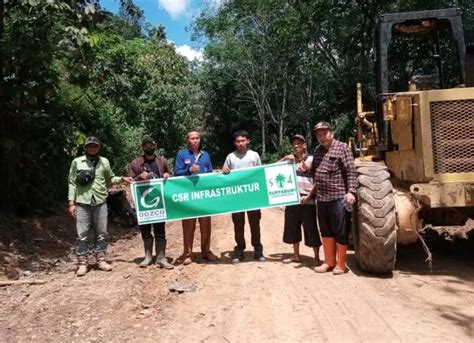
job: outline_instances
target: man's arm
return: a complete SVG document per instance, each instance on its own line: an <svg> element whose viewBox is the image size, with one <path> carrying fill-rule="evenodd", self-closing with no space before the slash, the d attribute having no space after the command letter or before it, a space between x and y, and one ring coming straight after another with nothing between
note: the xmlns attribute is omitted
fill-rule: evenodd
<svg viewBox="0 0 474 343"><path fill-rule="evenodd" d="M135 169L135 160L131 162L129 166L129 176L135 181L139 180L139 175Z"/></svg>
<svg viewBox="0 0 474 343"><path fill-rule="evenodd" d="M75 201L77 188L77 184L76 180L77 174L77 167L75 162L74 160L71 164L69 172L68 181L68 213L73 217L75 217L76 213Z"/></svg>
<svg viewBox="0 0 474 343"><path fill-rule="evenodd" d="M311 164L310 168L307 171L308 174L313 175L314 175L317 167L316 165L316 161L315 154L316 156L317 147L314 152L313 152Z"/></svg>
<svg viewBox="0 0 474 343"><path fill-rule="evenodd" d="M179 152L176 157L175 164L175 168L174 175L177 176L185 176L190 175L189 171L186 166L184 162L184 157L182 153L183 152Z"/></svg>
<svg viewBox="0 0 474 343"><path fill-rule="evenodd" d="M256 156L256 166L258 166L262 165L261 161L260 156L257 152L255 152Z"/></svg>
<svg viewBox="0 0 474 343"><path fill-rule="evenodd" d="M344 145L343 153L341 159L342 169L345 176L345 179L347 192L344 197L345 203L351 207L356 200L355 195L356 197L356 192L357 182L354 161L352 154L347 145Z"/></svg>
<svg viewBox="0 0 474 343"><path fill-rule="evenodd" d="M101 158L101 162L105 163L104 164L104 173L106 184L107 187L111 185L112 184L120 184L123 180L124 178L115 175L110 166L109 160L105 158ZM128 177L127 177L127 179L132 179Z"/></svg>
<svg viewBox="0 0 474 343"><path fill-rule="evenodd" d="M166 159L167 158L161 157L163 164L163 171L164 171L162 176L165 180L166 179L172 175L172 173L170 169L169 168L168 163Z"/></svg>
<svg viewBox="0 0 474 343"><path fill-rule="evenodd" d="M231 158L231 154L228 154L226 158L224 164L222 168L222 173L224 174L228 174L232 168L231 169L231 164L230 160Z"/></svg>
<svg viewBox="0 0 474 343"><path fill-rule="evenodd" d="M346 188L349 193L356 194L357 184L357 180L355 168L354 159L351 152L345 144L343 151L341 159L342 168L343 172L346 177L345 181L346 183Z"/></svg>
<svg viewBox="0 0 474 343"><path fill-rule="evenodd" d="M306 196L301 197L300 203L301 202L303 204L308 204L313 197L315 196L317 189L317 185L315 184L314 183L313 187L308 195Z"/></svg>

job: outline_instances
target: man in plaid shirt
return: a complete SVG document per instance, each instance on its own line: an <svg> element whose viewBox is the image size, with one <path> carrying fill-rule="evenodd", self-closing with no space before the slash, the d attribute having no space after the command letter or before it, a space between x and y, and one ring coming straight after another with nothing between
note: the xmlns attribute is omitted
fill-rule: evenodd
<svg viewBox="0 0 474 343"><path fill-rule="evenodd" d="M346 209L351 209L355 201L356 188L357 184L353 155L346 144L334 139L334 134L329 123L323 121L316 124L314 128L317 139L320 145L314 151L312 164L309 172L314 175L315 183L311 193L306 197L302 198L303 203L308 202L311 196L316 192L318 220L324 248L325 262L320 266L315 268L316 272L323 273L333 270L333 274L338 275L343 274L347 271L346 264L346 255L350 230L350 212Z"/></svg>

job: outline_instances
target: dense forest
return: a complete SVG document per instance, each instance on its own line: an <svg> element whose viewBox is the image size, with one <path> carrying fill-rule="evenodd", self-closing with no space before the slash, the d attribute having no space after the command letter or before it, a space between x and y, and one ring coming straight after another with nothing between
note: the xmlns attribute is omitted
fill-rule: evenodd
<svg viewBox="0 0 474 343"><path fill-rule="evenodd" d="M193 22L194 37L204 44L204 60L191 62L177 53L174 45L167 40L166 27L147 24L142 11L132 0L118 0L121 9L117 15L102 8L99 0L10 0L0 2L0 185L3 195L0 199L0 211L15 214L39 213L65 198L67 174L71 160L82 152L81 145L87 135L95 135L103 141L102 154L109 158L116 173L126 173L128 163L139 151L139 141L144 134L150 134L156 139L163 153L172 160L179 148L183 146L186 129L197 127L202 131L204 145L218 166L232 148L231 133L237 129L247 129L251 132L253 149L259 151L268 163L289 151L288 135L301 133L310 138L312 124L323 118L333 122L340 137L347 138L350 133L355 109L355 83L363 82L367 106L371 106L374 84L373 29L379 15L385 13L455 7L462 9L466 42L474 45L474 2L470 0L342 0L295 0L223 1L219 7L206 8ZM409 53L405 47L398 54Z"/></svg>

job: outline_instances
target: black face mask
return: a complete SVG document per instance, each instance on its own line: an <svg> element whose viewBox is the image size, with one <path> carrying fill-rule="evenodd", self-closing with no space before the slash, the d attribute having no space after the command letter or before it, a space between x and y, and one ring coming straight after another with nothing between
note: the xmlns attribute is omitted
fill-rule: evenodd
<svg viewBox="0 0 474 343"><path fill-rule="evenodd" d="M145 155L151 156L154 155L155 151L155 149L147 149L145 150L144 151Z"/></svg>
<svg viewBox="0 0 474 343"><path fill-rule="evenodd" d="M87 158L93 160L97 158L98 154L99 153L95 154L91 155L93 154L91 154L86 152L85 154Z"/></svg>

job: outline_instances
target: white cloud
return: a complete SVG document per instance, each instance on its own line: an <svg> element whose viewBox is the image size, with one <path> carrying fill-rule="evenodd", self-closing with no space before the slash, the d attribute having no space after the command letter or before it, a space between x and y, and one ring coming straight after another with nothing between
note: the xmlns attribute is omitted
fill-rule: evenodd
<svg viewBox="0 0 474 343"><path fill-rule="evenodd" d="M169 14L172 19L175 19L182 15L187 9L189 4L189 0L158 0L159 5Z"/></svg>
<svg viewBox="0 0 474 343"><path fill-rule="evenodd" d="M223 4L228 2L228 0L208 0L207 2L211 8L215 10L220 8Z"/></svg>
<svg viewBox="0 0 474 343"><path fill-rule="evenodd" d="M184 56L189 60L191 61L196 60L200 61L203 59L203 55L202 51L196 50L191 47L190 46L185 44L178 47L176 47L176 51L183 56Z"/></svg>

